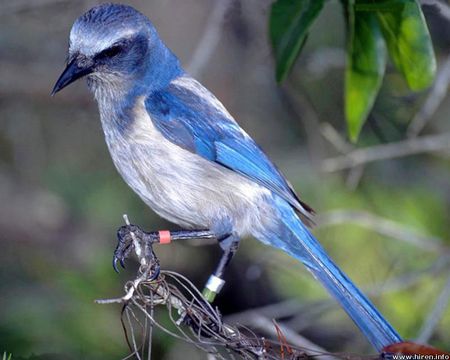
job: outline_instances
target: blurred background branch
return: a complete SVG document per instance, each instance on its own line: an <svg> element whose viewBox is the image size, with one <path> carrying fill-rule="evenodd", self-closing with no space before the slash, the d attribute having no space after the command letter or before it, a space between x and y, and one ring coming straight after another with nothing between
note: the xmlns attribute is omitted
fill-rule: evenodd
<svg viewBox="0 0 450 360"><path fill-rule="evenodd" d="M339 210L321 214L317 216L317 222L320 227L330 226L340 224L353 224L364 227L372 231L377 232L385 236L405 242L416 246L422 250L434 252L442 254L444 252L450 252L450 247L446 246L444 241L435 237L423 235L410 228L387 219L365 212Z"/></svg>
<svg viewBox="0 0 450 360"><path fill-rule="evenodd" d="M323 171L330 172L346 169L371 162L391 159L418 154L430 152L443 152L450 149L450 134L440 134L438 135L428 135L401 141L395 143L391 143L364 148L359 148L350 152L345 155L329 159L323 160Z"/></svg>
<svg viewBox="0 0 450 360"><path fill-rule="evenodd" d="M212 54L219 43L223 26L224 17L231 4L231 0L216 0L213 6L213 10L208 18L205 28L201 37L193 52L192 57L186 67L186 70L195 77L199 77L201 71L206 65L210 59Z"/></svg>
<svg viewBox="0 0 450 360"><path fill-rule="evenodd" d="M437 299L435 304L428 315L417 337L417 341L421 343L427 343L431 338L435 330L442 318L446 310L449 306L450 296L450 275Z"/></svg>
<svg viewBox="0 0 450 360"><path fill-rule="evenodd" d="M406 133L411 137L417 136L431 119L434 114L445 98L450 82L450 56L448 56L443 63L437 74L436 79L423 105L411 120Z"/></svg>

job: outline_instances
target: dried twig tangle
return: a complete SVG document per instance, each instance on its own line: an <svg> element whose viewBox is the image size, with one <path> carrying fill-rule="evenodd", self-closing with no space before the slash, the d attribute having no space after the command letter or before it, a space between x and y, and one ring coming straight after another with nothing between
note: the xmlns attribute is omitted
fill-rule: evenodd
<svg viewBox="0 0 450 360"><path fill-rule="evenodd" d="M278 337L278 341L272 341L258 335L246 327L230 325L223 322L220 312L209 303L191 281L179 273L165 270L161 270L158 276L154 277L155 263L160 264L154 253L152 258L146 258L143 251L144 245L137 237L133 236L134 248L141 265L135 279L126 283L125 288L125 293L122 297L113 299L97 300L98 304L109 304L116 303L123 304L122 315L122 323L129 348L131 353L123 359L135 358L139 360L151 358L153 328L164 332L170 336L193 345L208 354L209 358L222 359L259 359L263 360L280 359L298 359L310 357L318 357L330 360L342 357L333 355L284 326L278 326L268 318L262 317L257 317L253 326L262 330L270 336ZM164 326L157 320L156 307L165 307L171 321L171 327ZM125 216L125 220L128 225L128 220ZM286 341L293 343L288 345Z"/></svg>

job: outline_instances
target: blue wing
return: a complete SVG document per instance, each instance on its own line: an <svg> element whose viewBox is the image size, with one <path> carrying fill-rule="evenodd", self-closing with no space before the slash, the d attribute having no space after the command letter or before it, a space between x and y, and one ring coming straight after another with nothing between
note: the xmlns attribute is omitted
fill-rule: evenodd
<svg viewBox="0 0 450 360"><path fill-rule="evenodd" d="M184 83L173 82L165 89L153 92L146 98L145 105L152 121L159 131L168 139L179 146L234 171L263 186L280 196L293 206L307 222L312 209L300 200L284 177L258 146L239 126L211 93L193 79L184 77Z"/></svg>

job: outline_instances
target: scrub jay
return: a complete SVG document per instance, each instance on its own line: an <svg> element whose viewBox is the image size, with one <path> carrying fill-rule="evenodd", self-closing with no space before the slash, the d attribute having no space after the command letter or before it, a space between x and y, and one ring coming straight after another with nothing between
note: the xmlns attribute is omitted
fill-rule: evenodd
<svg viewBox="0 0 450 360"><path fill-rule="evenodd" d="M251 234L265 244L281 249L302 262L313 275L340 304L375 348L380 352L385 346L402 341L400 337L371 303L329 257L307 228L311 221L312 209L301 201L286 179L253 140L237 123L215 96L183 70L177 57L165 46L149 19L129 5L103 4L91 9L76 20L70 32L69 51L67 66L55 85L52 95L81 77L86 77L88 86L97 101L106 142L115 166L128 185L159 215L189 231L176 232L173 237L208 237L211 233L218 239L225 254L208 286L212 291L220 288L223 270L236 250L239 239ZM160 233L161 240L167 241L169 234ZM123 262L123 254L116 254L116 258ZM194 229L208 229L200 232Z"/></svg>

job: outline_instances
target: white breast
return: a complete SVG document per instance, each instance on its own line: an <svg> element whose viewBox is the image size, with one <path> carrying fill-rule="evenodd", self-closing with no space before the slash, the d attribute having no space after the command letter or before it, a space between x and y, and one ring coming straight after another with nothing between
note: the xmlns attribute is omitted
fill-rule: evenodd
<svg viewBox="0 0 450 360"><path fill-rule="evenodd" d="M129 186L157 213L170 221L189 228L215 228L220 224L229 223L238 234L243 235L249 234L256 223L264 222L264 210L271 211L266 205L265 196L270 196L270 191L234 172L184 149L166 139L153 124L147 113L143 98L138 100L134 112L135 120L129 129L122 135L117 129L112 129L112 122L104 117L105 113L101 111L103 125L109 149L116 167Z"/></svg>

